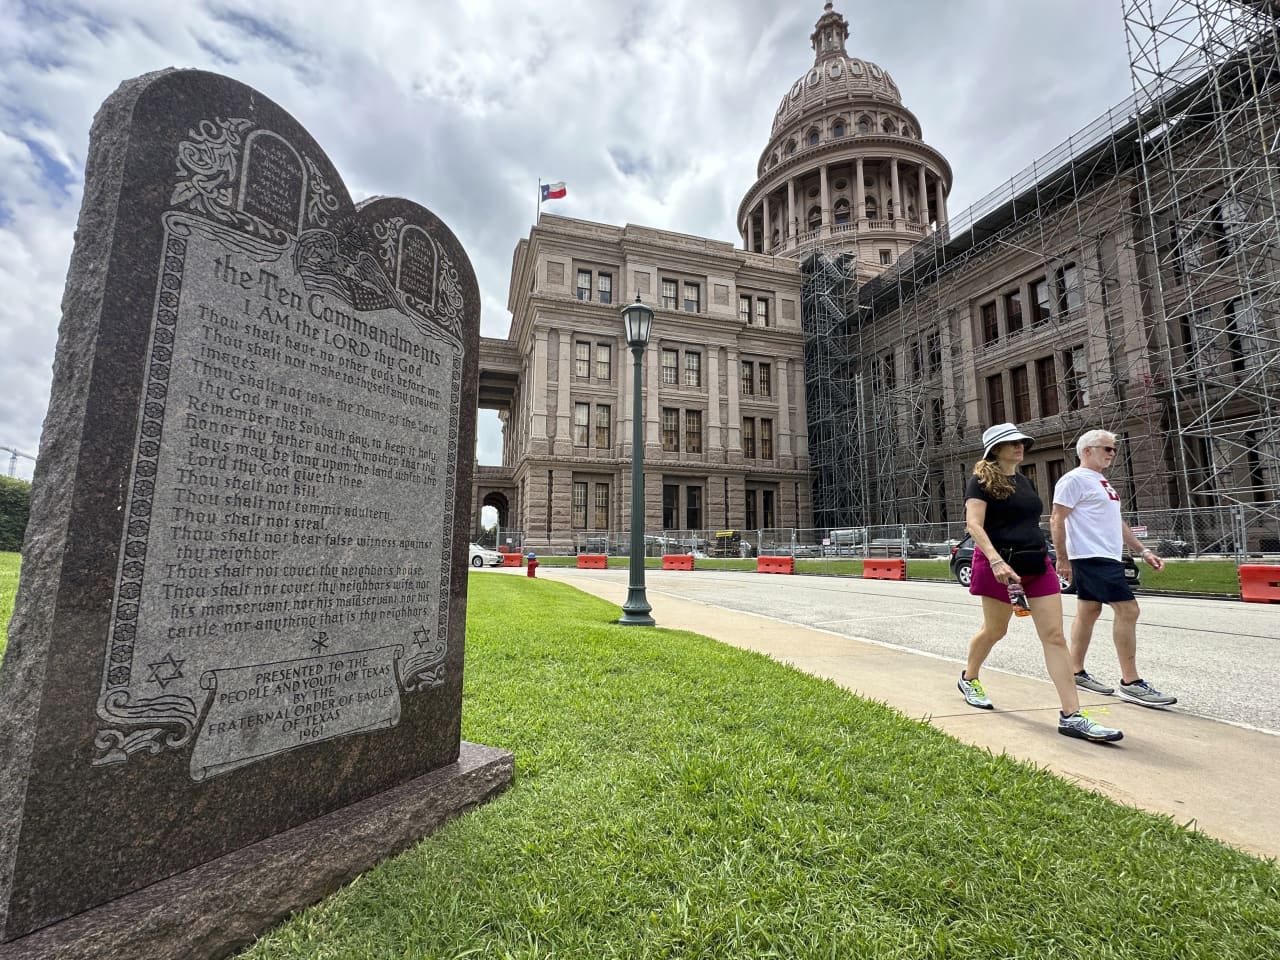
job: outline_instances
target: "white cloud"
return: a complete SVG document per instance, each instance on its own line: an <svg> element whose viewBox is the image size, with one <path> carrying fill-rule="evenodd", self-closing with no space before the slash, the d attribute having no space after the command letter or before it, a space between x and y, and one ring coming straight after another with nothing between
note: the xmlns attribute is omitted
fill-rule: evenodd
<svg viewBox="0 0 1280 960"><path fill-rule="evenodd" d="M89 126L97 107L124 79L170 65L214 70L253 86L291 112L329 153L355 199L376 194L409 196L440 215L467 248L482 288L482 333L503 337L509 324L506 302L512 251L535 218L537 179L568 181L569 196L544 210L617 224L632 222L735 242L736 205L750 186L781 95L813 62L807 39L823 5L753 0L567 0L554 4L492 0L405 0L318 5L300 0L101 0L54 5L0 3L0 432L0 443L35 453L48 396L61 294L80 197ZM1093 1L913 0L885 6L844 2L836 7L852 19L849 51L889 69L922 125L925 139L948 157L955 171L952 213L1008 178L1130 92L1120 14ZM478 451L482 462L497 462L501 447L496 415L484 411Z"/></svg>

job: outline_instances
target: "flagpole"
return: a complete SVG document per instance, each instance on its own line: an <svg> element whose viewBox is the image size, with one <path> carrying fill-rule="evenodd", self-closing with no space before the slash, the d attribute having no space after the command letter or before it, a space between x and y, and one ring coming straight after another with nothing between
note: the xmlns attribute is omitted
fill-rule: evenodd
<svg viewBox="0 0 1280 960"><path fill-rule="evenodd" d="M541 181L539 177L537 192L537 206L535 220L535 225L539 224L540 222L541 192Z"/></svg>

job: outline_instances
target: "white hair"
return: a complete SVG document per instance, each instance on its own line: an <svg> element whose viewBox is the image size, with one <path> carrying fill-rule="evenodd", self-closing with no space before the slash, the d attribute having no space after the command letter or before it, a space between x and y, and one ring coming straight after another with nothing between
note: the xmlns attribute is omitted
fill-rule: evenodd
<svg viewBox="0 0 1280 960"><path fill-rule="evenodd" d="M1096 429L1087 432L1080 436L1076 444L1076 450L1078 458L1083 458L1084 449L1104 444L1115 445L1116 437L1113 433L1100 429Z"/></svg>

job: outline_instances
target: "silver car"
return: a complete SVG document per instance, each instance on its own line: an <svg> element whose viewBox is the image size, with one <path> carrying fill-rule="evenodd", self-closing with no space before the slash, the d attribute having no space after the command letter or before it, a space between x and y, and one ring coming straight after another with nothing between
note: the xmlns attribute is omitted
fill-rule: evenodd
<svg viewBox="0 0 1280 960"><path fill-rule="evenodd" d="M502 564L502 556L496 551L485 548L475 543L471 543L469 551L469 562L472 567L493 566L498 566Z"/></svg>

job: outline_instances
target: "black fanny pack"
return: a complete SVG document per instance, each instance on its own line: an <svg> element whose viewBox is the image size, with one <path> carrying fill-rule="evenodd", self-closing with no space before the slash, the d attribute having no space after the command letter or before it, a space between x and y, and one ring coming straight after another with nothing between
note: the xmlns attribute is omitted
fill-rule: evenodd
<svg viewBox="0 0 1280 960"><path fill-rule="evenodd" d="M1007 548L999 551L1000 555L1009 565L1017 575L1021 577L1043 575L1047 569L1047 549L1043 548L1035 549L1023 549Z"/></svg>

